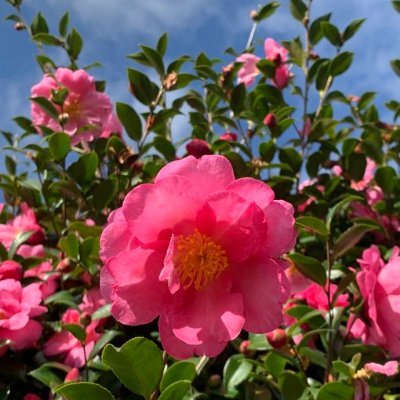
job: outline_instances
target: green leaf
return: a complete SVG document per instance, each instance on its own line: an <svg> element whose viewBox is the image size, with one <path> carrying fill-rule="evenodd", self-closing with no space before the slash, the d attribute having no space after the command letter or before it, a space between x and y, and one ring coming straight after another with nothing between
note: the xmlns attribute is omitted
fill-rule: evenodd
<svg viewBox="0 0 400 400"><path fill-rule="evenodd" d="M352 21L345 29L343 33L343 41L347 41L348 40L355 35L355 34L360 28L365 21L365 19L359 19Z"/></svg>
<svg viewBox="0 0 400 400"><path fill-rule="evenodd" d="M128 69L128 76L131 87L131 90L134 96L142 103L149 106L156 97L157 93L155 93L154 86L148 77L140 71L132 69Z"/></svg>
<svg viewBox="0 0 400 400"><path fill-rule="evenodd" d="M162 79L164 76L164 66L162 58L158 51L152 48L147 46L142 45L140 46L141 48L143 53L148 60L152 67L154 67Z"/></svg>
<svg viewBox="0 0 400 400"><path fill-rule="evenodd" d="M47 23L45 19L41 14L40 11L33 20L31 26L32 35L35 35L39 33L48 33L49 31Z"/></svg>
<svg viewBox="0 0 400 400"><path fill-rule="evenodd" d="M235 115L239 115L241 111L242 111L244 107L244 103L246 96L246 90L245 85L242 83L235 87L232 93L230 102L230 106Z"/></svg>
<svg viewBox="0 0 400 400"><path fill-rule="evenodd" d="M110 179L102 181L96 185L93 191L93 205L96 210L102 210L112 201L116 194L117 187L116 186L116 182Z"/></svg>
<svg viewBox="0 0 400 400"><path fill-rule="evenodd" d="M47 98L43 97L31 97L30 100L34 102L40 106L49 116L56 120L58 120L58 112L54 106Z"/></svg>
<svg viewBox="0 0 400 400"><path fill-rule="evenodd" d="M286 366L289 360L280 353L274 351L270 351L267 355L264 362L265 362L265 367L268 373L269 372L277 381L285 369Z"/></svg>
<svg viewBox="0 0 400 400"><path fill-rule="evenodd" d="M273 15L280 6L279 2L274 1L270 3L269 3L262 7L258 10L257 17L254 18L255 21L259 22Z"/></svg>
<svg viewBox="0 0 400 400"><path fill-rule="evenodd" d="M224 367L224 372L223 381L224 385L227 390L234 388L246 380L249 376L253 368L252 364L245 359L244 355L240 354L237 354L230 357L226 363Z"/></svg>
<svg viewBox="0 0 400 400"><path fill-rule="evenodd" d="M67 330L69 332L77 339L81 342L84 342L86 339L86 334L85 330L82 326L75 324L63 324L63 329Z"/></svg>
<svg viewBox="0 0 400 400"><path fill-rule="evenodd" d="M323 38L323 34L321 24L321 22L325 21L329 21L331 14L326 14L316 19L311 23L310 28L310 40L311 44L316 45Z"/></svg>
<svg viewBox="0 0 400 400"><path fill-rule="evenodd" d="M164 33L160 38L158 41L157 45L157 49L158 53L162 56L164 56L167 49L168 43L168 34L166 33Z"/></svg>
<svg viewBox="0 0 400 400"><path fill-rule="evenodd" d="M399 75L400 77L400 60L398 59L394 59L396 60L392 60L391 63L392 68L398 77Z"/></svg>
<svg viewBox="0 0 400 400"><path fill-rule="evenodd" d="M62 41L54 36L47 33L37 33L31 38L36 42L38 42L47 45L56 46L60 46L62 43Z"/></svg>
<svg viewBox="0 0 400 400"><path fill-rule="evenodd" d="M68 35L66 40L68 47L68 53L72 59L73 60L79 59L78 58L83 46L83 41L81 36L78 31L73 28L72 31Z"/></svg>
<svg viewBox="0 0 400 400"><path fill-rule="evenodd" d="M355 371L353 370L351 366L344 362L340 360L336 360L332 362L332 365L335 372L339 374L339 373L343 375L347 378L352 378L354 374Z"/></svg>
<svg viewBox="0 0 400 400"><path fill-rule="evenodd" d="M127 104L118 102L116 104L116 109L118 117L125 129L127 133L130 138L136 141L140 140L142 136L142 125L141 120L139 116L133 108Z"/></svg>
<svg viewBox="0 0 400 400"><path fill-rule="evenodd" d="M165 389L158 398L158 400L173 400L184 399L186 394L188 391L191 385L191 381L183 380L182 380L172 384Z"/></svg>
<svg viewBox="0 0 400 400"><path fill-rule="evenodd" d="M194 363L189 361L181 361L175 363L168 368L163 377L161 381L160 388L161 392L165 390L168 386L176 382L183 380L187 381L192 382L196 375L196 371Z"/></svg>
<svg viewBox="0 0 400 400"><path fill-rule="evenodd" d="M40 366L40 367L36 369L29 372L28 375L29 375L33 377L51 389L59 385L64 382L63 381L52 369L46 366Z"/></svg>
<svg viewBox="0 0 400 400"><path fill-rule="evenodd" d="M325 238L327 237L329 233L325 223L320 219L315 217L307 216L303 216L305 217L298 217L296 220L296 226L311 232L315 233Z"/></svg>
<svg viewBox="0 0 400 400"><path fill-rule="evenodd" d="M341 35L337 27L334 25L327 21L322 21L321 23L321 27L323 34L328 40L331 44L339 48L342 44L342 40Z"/></svg>
<svg viewBox="0 0 400 400"><path fill-rule="evenodd" d="M5 162L7 171L10 175L15 176L16 172L16 162L10 156L6 155L5 158Z"/></svg>
<svg viewBox="0 0 400 400"><path fill-rule="evenodd" d="M285 400L298 400L301 396L304 391L305 387L303 382L294 372L290 371L285 371L279 376L278 383L281 390L282 395Z"/></svg>
<svg viewBox="0 0 400 400"><path fill-rule="evenodd" d="M69 14L67 11L61 18L59 24L59 32L61 36L65 37L67 34L69 22Z"/></svg>
<svg viewBox="0 0 400 400"><path fill-rule="evenodd" d="M328 213L327 218L326 224L328 229L328 231L330 231L332 222L334 217L339 211L343 211L347 205L348 206L351 202L356 201L363 201L363 198L359 196L351 195L346 197L332 207L330 209Z"/></svg>
<svg viewBox="0 0 400 400"><path fill-rule="evenodd" d="M168 161L172 161L176 158L175 149L174 145L167 139L163 137L158 136L153 139L154 146Z"/></svg>
<svg viewBox="0 0 400 400"><path fill-rule="evenodd" d="M105 331L105 333L101 335L100 339L96 342L92 350L88 356L89 360L93 359L103 348L103 347L111 341L116 337L122 335L122 332L121 332L114 330L107 330L109 331ZM92 320L96 319L95 318L93 313Z"/></svg>
<svg viewBox="0 0 400 400"><path fill-rule="evenodd" d="M264 142L260 143L259 148L259 152L262 159L267 162L271 162L275 154L276 148L274 143L272 140L268 142Z"/></svg>
<svg viewBox="0 0 400 400"><path fill-rule="evenodd" d="M83 400L81 399L90 400L115 400L112 394L105 388L100 385L95 383L85 382L68 383L57 388L55 392L60 395L67 400Z"/></svg>
<svg viewBox="0 0 400 400"><path fill-rule="evenodd" d="M68 169L68 171L72 176L75 179L81 184L92 180L95 174L96 170L98 166L98 157L95 152L91 152L81 156L78 161L72 164Z"/></svg>
<svg viewBox="0 0 400 400"><path fill-rule="evenodd" d="M79 254L79 243L78 239L74 233L69 233L67 237L62 237L59 241L59 246L66 254L69 258L73 259L77 259L77 258Z"/></svg>
<svg viewBox="0 0 400 400"><path fill-rule="evenodd" d="M73 296L69 291L65 290L63 290L55 293L44 300L44 304L46 305L51 304L64 304L76 309L78 309L78 307Z"/></svg>
<svg viewBox="0 0 400 400"><path fill-rule="evenodd" d="M294 18L302 22L303 22L305 16L307 12L307 7L305 4L302 0L290 0L290 10Z"/></svg>
<svg viewBox="0 0 400 400"><path fill-rule="evenodd" d="M395 10L400 13L400 0L392 0L392 4Z"/></svg>
<svg viewBox="0 0 400 400"><path fill-rule="evenodd" d="M379 229L375 226L371 225L355 224L344 232L337 240L334 245L333 254L334 252L334 258L340 257L357 244L363 237L366 233Z"/></svg>
<svg viewBox="0 0 400 400"><path fill-rule="evenodd" d="M392 193L393 190L395 186L396 171L391 167L389 166L380 166L382 167L378 167L375 173L375 180L385 193L388 194Z"/></svg>
<svg viewBox="0 0 400 400"><path fill-rule="evenodd" d="M330 382L322 386L317 395L316 400L353 400L354 391L353 387L347 384L340 382Z"/></svg>
<svg viewBox="0 0 400 400"><path fill-rule="evenodd" d="M289 148L284 148L280 150L279 156L279 160L283 163L285 163L290 166L293 172L295 173L299 172L302 164L302 160L303 160L301 156L294 148L291 148L287 147Z"/></svg>
<svg viewBox="0 0 400 400"><path fill-rule="evenodd" d="M110 367L123 384L133 392L142 395L148 400L156 388L161 378L163 367L163 362L162 353L156 345L148 339L138 337L128 341L119 349L109 344L104 348L102 358L104 364Z"/></svg>
<svg viewBox="0 0 400 400"><path fill-rule="evenodd" d="M353 53L349 52L343 52L334 58L331 63L330 68L330 74L333 76L337 76L344 73L351 66L353 59Z"/></svg>
<svg viewBox="0 0 400 400"><path fill-rule="evenodd" d="M365 170L367 164L366 157L363 153L353 152L347 157L345 166L352 179L357 182L361 180L362 180L363 176L364 176Z"/></svg>
<svg viewBox="0 0 400 400"><path fill-rule="evenodd" d="M310 257L304 255L299 253L292 253L287 256L294 262L297 269L304 275L320 285L324 286L326 282L326 273L325 269L321 263L317 259Z"/></svg>
<svg viewBox="0 0 400 400"><path fill-rule="evenodd" d="M32 125L32 121L31 120L27 118L22 116L20 116L13 118L13 119L17 125L27 132L35 133L36 132L36 128Z"/></svg>
<svg viewBox="0 0 400 400"><path fill-rule="evenodd" d="M63 160L69 152L71 147L71 137L63 132L58 132L51 135L48 140L50 152L55 160Z"/></svg>
<svg viewBox="0 0 400 400"><path fill-rule="evenodd" d="M276 69L276 65L274 62L267 60L260 60L257 64L257 68L267 77L272 78L275 76Z"/></svg>

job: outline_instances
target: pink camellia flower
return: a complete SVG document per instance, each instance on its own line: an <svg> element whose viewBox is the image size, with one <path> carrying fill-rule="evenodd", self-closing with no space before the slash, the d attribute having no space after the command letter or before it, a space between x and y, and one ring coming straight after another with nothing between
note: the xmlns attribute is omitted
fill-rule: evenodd
<svg viewBox="0 0 400 400"><path fill-rule="evenodd" d="M398 372L399 365L398 361L389 361L383 365L375 363L366 363L364 367L367 372L373 372L382 374L388 376L393 376L397 374Z"/></svg>
<svg viewBox="0 0 400 400"><path fill-rule="evenodd" d="M42 299L42 295L38 284L35 283L22 287L20 282L12 279L0 280L0 340L10 340L9 347L14 350L22 350L34 346L36 342L40 337L42 330L41 324L33 319L47 311L46 307L40 305Z"/></svg>
<svg viewBox="0 0 400 400"><path fill-rule="evenodd" d="M288 60L288 51L283 47L276 42L271 38L267 38L264 43L264 49L267 60L274 62L276 66L275 75L273 81L277 88L282 89L288 85L291 75L288 68L287 64L285 64Z"/></svg>
<svg viewBox="0 0 400 400"><path fill-rule="evenodd" d="M399 249L395 247L389 260L386 264L381 258L379 250L376 246L372 246L368 249L364 250L362 257L358 262L362 270L357 273L356 277L364 303L362 319L356 319L354 323L350 325L350 331L353 336L361 339L364 343L377 345L387 350L392 358L396 358L400 356L400 308L400 262Z"/></svg>
<svg viewBox="0 0 400 400"><path fill-rule="evenodd" d="M57 272L55 272L50 262L46 261L36 266L25 271L24 277L36 277L42 280L40 284L40 289L42 293L43 299L45 299L54 293L57 289L58 285L58 281L60 274Z"/></svg>
<svg viewBox="0 0 400 400"><path fill-rule="evenodd" d="M83 320L87 319L95 311L105 303L104 299L101 297L100 290L97 288L89 291L84 297L83 302L79 307L80 311L70 308L66 311L62 317L62 324L74 324L85 328L86 335L86 339L83 347L80 341L67 330L63 330L54 334L45 344L43 350L46 357L61 355L65 357L64 363L69 366L77 368L83 367L85 363L85 352L87 357L92 350L96 342L100 339L101 335L96 330L101 324L102 320L95 320L87 324Z"/></svg>
<svg viewBox="0 0 400 400"><path fill-rule="evenodd" d="M204 140L196 138L194 138L188 143L187 143L186 147L188 155L191 155L197 158L199 158L203 156L203 155L207 155L212 154L212 151L210 146L209 143Z"/></svg>
<svg viewBox="0 0 400 400"><path fill-rule="evenodd" d="M8 279L19 280L21 279L22 275L22 266L18 263L12 260L7 260L5 261L0 263L0 280Z"/></svg>
<svg viewBox="0 0 400 400"><path fill-rule="evenodd" d="M230 132L225 132L218 138L221 140L233 142L237 141L238 136L237 135L236 133Z"/></svg>
<svg viewBox="0 0 400 400"><path fill-rule="evenodd" d="M100 137L108 137L113 133L120 135L122 131L121 125L113 113L112 106L109 97L105 94L96 90L94 78L82 69L74 71L67 68L58 68L54 75L50 74L45 75L41 81L36 85L32 87L31 92L32 97L44 97L50 101L53 101L52 92L65 88L69 91L62 108L53 102L53 104L60 116L57 120L48 115L38 104L32 101L31 110L33 124L40 130L40 124L55 131L63 131L72 137L72 144L76 144L80 142L88 142Z"/></svg>
<svg viewBox="0 0 400 400"><path fill-rule="evenodd" d="M319 285L313 282L308 288L301 292L297 293L293 296L296 299L305 300L308 305L313 308L323 311L329 311L329 306L327 294L327 285L325 289ZM335 304L332 305L335 307L346 307L349 305L348 298L348 294L342 294L337 297ZM337 285L330 283L330 299L332 303L337 290Z"/></svg>
<svg viewBox="0 0 400 400"><path fill-rule="evenodd" d="M33 210L26 204L22 202L21 207L22 213L17 216L13 219L9 221L5 224L0 224L0 242L7 249L9 249L12 243L17 237L19 234L24 233L29 231L33 231L33 233L27 241L28 244L32 245L36 245L40 243L44 240L44 233L42 227L38 223L35 215Z"/></svg>
<svg viewBox="0 0 400 400"><path fill-rule="evenodd" d="M282 306L288 296L288 283L283 271L287 264L279 258L294 246L296 235L294 228L293 207L285 201L275 200L273 191L264 183L251 178L235 179L231 165L223 156L213 155L200 158L189 157L169 163L157 174L154 184L142 184L132 190L126 197L122 206L111 214L101 237L101 255L104 265L101 274L101 289L104 296L112 305L111 311L115 318L123 324L136 325L149 323L159 316L159 329L161 341L167 352L178 358L187 358L194 354L212 356L219 354L229 341L237 337L242 328L254 333L265 333L278 327L282 321Z"/></svg>
<svg viewBox="0 0 400 400"><path fill-rule="evenodd" d="M243 63L242 67L238 72L238 83L243 83L247 87L254 83L255 78L260 74L259 70L258 70L256 65L260 60L260 58L254 55L249 53L245 53L236 58L237 62Z"/></svg>

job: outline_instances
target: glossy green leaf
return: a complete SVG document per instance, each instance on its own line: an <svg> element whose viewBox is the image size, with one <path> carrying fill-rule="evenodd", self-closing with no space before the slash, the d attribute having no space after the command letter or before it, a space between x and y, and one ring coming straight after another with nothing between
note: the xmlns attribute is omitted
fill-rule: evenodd
<svg viewBox="0 0 400 400"><path fill-rule="evenodd" d="M245 85L242 83L235 87L232 93L231 98L230 104L231 108L236 115L240 114L244 107L244 103L246 95L246 90Z"/></svg>
<svg viewBox="0 0 400 400"><path fill-rule="evenodd" d="M258 22L259 22L273 15L280 6L280 3L276 1L273 1L261 7L258 11L257 16L253 19Z"/></svg>
<svg viewBox="0 0 400 400"><path fill-rule="evenodd" d="M272 140L268 142L264 142L260 143L259 148L259 152L262 159L267 162L271 162L275 154L276 148L274 143Z"/></svg>
<svg viewBox="0 0 400 400"><path fill-rule="evenodd" d="M318 393L316 400L353 400L354 391L353 387L347 384L340 382L330 382L322 386Z"/></svg>
<svg viewBox="0 0 400 400"><path fill-rule="evenodd" d="M327 237L329 233L327 228L325 222L318 218L310 216L305 216L303 217L298 217L296 220L296 226L306 230L317 234L323 237Z"/></svg>
<svg viewBox="0 0 400 400"><path fill-rule="evenodd" d="M389 194L393 191L395 184L396 173L394 169L392 167L388 166L380 166L382 167L378 167L375 173L375 179L377 183L382 189L385 193Z"/></svg>
<svg viewBox="0 0 400 400"><path fill-rule="evenodd" d="M353 59L353 53L349 52L345 52L341 53L332 60L330 68L330 74L333 76L337 76L342 74L346 71L348 70L352 63Z"/></svg>
<svg viewBox="0 0 400 400"><path fill-rule="evenodd" d="M53 369L46 366L40 366L40 367L33 370L28 373L28 374L36 379L46 386L50 388L52 388L56 387L62 383L63 383L63 381L60 377Z"/></svg>
<svg viewBox="0 0 400 400"><path fill-rule="evenodd" d="M86 339L86 334L85 330L82 326L75 324L63 324L63 329L67 330L69 332L77 339L81 342L84 342Z"/></svg>
<svg viewBox="0 0 400 400"><path fill-rule="evenodd" d="M251 372L253 368L252 364L244 359L246 358L241 354L237 354L230 357L226 363L224 369L224 374L223 379L224 385L226 389L234 388L247 379Z"/></svg>
<svg viewBox="0 0 400 400"><path fill-rule="evenodd" d="M64 37L67 35L69 22L69 14L67 11L61 18L59 22L59 31L60 35Z"/></svg>
<svg viewBox="0 0 400 400"><path fill-rule="evenodd" d="M346 197L337 203L332 207L329 210L326 223L327 225L328 231L330 231L331 226L334 216L339 212L345 210L345 209L351 202L356 201L363 201L363 198L359 196L351 195Z"/></svg>
<svg viewBox="0 0 400 400"><path fill-rule="evenodd" d="M307 11L307 7L303 1L301 0L290 0L290 10L294 18L302 22L303 22L305 16Z"/></svg>
<svg viewBox="0 0 400 400"><path fill-rule="evenodd" d="M196 371L194 363L189 361L181 361L175 363L168 368L163 377L160 386L160 390L163 391L170 385L176 382L184 380L187 381L192 382L196 375Z"/></svg>
<svg viewBox="0 0 400 400"><path fill-rule="evenodd" d="M390 62L391 64L391 66L393 70L396 74L398 76L400 76L400 61L399 59L395 59Z"/></svg>
<svg viewBox="0 0 400 400"><path fill-rule="evenodd" d="M34 233L34 231L29 231L25 232L20 232L12 242L8 252L8 257L11 261L12 260L19 246L26 242Z"/></svg>
<svg viewBox="0 0 400 400"><path fill-rule="evenodd" d="M325 269L321 263L317 259L310 257L304 255L299 253L292 253L287 256L295 263L297 269L304 275L320 285L324 286L326 282L326 273Z"/></svg>
<svg viewBox="0 0 400 400"><path fill-rule="evenodd" d="M157 43L157 49L158 53L162 56L164 56L168 46L168 34L166 33L164 33L159 39Z"/></svg>
<svg viewBox="0 0 400 400"><path fill-rule="evenodd" d="M71 137L63 132L58 132L51 135L48 140L49 146L50 151L55 160L61 160L65 158L69 152L71 147Z"/></svg>
<svg viewBox="0 0 400 400"><path fill-rule="evenodd" d="M39 105L42 109L44 111L51 117L56 120L58 120L58 112L54 106L47 98L43 97L31 97L30 100Z"/></svg>
<svg viewBox="0 0 400 400"><path fill-rule="evenodd" d="M140 102L146 105L150 105L155 98L157 94L154 92L154 88L150 80L146 75L141 72L137 70L132 69L128 69L128 76L132 93Z"/></svg>
<svg viewBox="0 0 400 400"><path fill-rule="evenodd" d="M341 46L342 42L341 34L336 26L327 21L322 21L321 23L321 27L323 34L328 40L330 43L337 47Z"/></svg>
<svg viewBox="0 0 400 400"><path fill-rule="evenodd" d="M147 46L142 45L140 46L141 48L143 53L149 62L152 67L154 67L162 79L164 76L164 66L162 58L158 51L152 48Z"/></svg>
<svg viewBox="0 0 400 400"><path fill-rule="evenodd" d="M108 179L100 182L94 187L93 194L93 205L96 210L102 210L115 198L117 189L115 180Z"/></svg>
<svg viewBox="0 0 400 400"><path fill-rule="evenodd" d="M158 400L174 400L183 399L188 391L191 385L191 381L185 380L181 380L170 385L164 390L158 398Z"/></svg>
<svg viewBox="0 0 400 400"><path fill-rule="evenodd" d="M76 60L81 52L83 45L83 41L81 36L78 31L73 28L71 32L68 35L66 41L67 41L68 49L68 53L73 60Z"/></svg>
<svg viewBox="0 0 400 400"><path fill-rule="evenodd" d="M102 356L103 363L112 369L123 384L133 392L142 395L148 400L156 388L161 378L163 367L163 363L162 352L154 343L147 339L138 337L130 340L118 349L109 344L104 348Z"/></svg>
<svg viewBox="0 0 400 400"><path fill-rule="evenodd" d="M360 28L365 21L365 19L358 19L353 21L345 28L345 29L343 33L343 40L346 41L353 37L355 34Z"/></svg>
<svg viewBox="0 0 400 400"><path fill-rule="evenodd" d="M67 237L62 237L59 242L59 245L61 249L65 252L68 257L73 259L77 259L79 252L79 243L78 239L75 234L71 233L66 236Z"/></svg>
<svg viewBox="0 0 400 400"><path fill-rule="evenodd" d="M100 385L95 383L85 382L68 383L57 388L55 392L60 395L67 400L83 400L81 399L90 400L115 400L112 394L105 388Z"/></svg>
<svg viewBox="0 0 400 400"><path fill-rule="evenodd" d="M81 156L78 161L74 163L68 168L68 172L72 175L72 177L78 181L81 185L87 182L92 180L95 174L99 162L97 154L95 152L91 152Z"/></svg>
<svg viewBox="0 0 400 400"><path fill-rule="evenodd" d="M55 46L60 46L62 43L62 41L54 36L50 34L46 33L37 33L31 38L36 42L38 42L46 45Z"/></svg>
<svg viewBox="0 0 400 400"><path fill-rule="evenodd" d="M35 35L39 33L48 33L49 31L49 29L47 23L45 19L41 14L40 11L35 17L32 22L31 27L31 31L33 35Z"/></svg>
<svg viewBox="0 0 400 400"><path fill-rule="evenodd" d="M282 395L285 400L298 400L301 396L304 391L305 386L302 380L294 372L290 371L284 371L279 377L278 382Z"/></svg>

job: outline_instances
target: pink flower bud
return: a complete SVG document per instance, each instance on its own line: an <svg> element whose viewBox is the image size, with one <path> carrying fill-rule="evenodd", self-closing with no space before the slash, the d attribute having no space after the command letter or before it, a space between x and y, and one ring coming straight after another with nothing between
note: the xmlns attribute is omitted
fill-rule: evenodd
<svg viewBox="0 0 400 400"><path fill-rule="evenodd" d="M7 279L9 279L20 280L22 275L22 266L18 263L15 261L11 260L7 260L1 263L0 264L0 280Z"/></svg>
<svg viewBox="0 0 400 400"><path fill-rule="evenodd" d="M69 382L78 381L80 378L80 373L78 368L72 368L67 374L65 377L64 382Z"/></svg>
<svg viewBox="0 0 400 400"><path fill-rule="evenodd" d="M41 399L38 395L31 393L26 394L23 398L23 400L41 400Z"/></svg>
<svg viewBox="0 0 400 400"><path fill-rule="evenodd" d="M277 123L277 119L275 114L271 113L270 113L266 115L263 122L269 129L272 129L276 127Z"/></svg>
<svg viewBox="0 0 400 400"><path fill-rule="evenodd" d="M273 348L278 349L279 349L287 345L288 341L288 337L286 333L283 329L278 328L273 331L266 333L266 337L269 343Z"/></svg>
<svg viewBox="0 0 400 400"><path fill-rule="evenodd" d="M212 154L211 148L209 144L205 140L195 138L187 144L186 147L188 154L193 156L197 158L201 158L204 155Z"/></svg>
<svg viewBox="0 0 400 400"><path fill-rule="evenodd" d="M24 23L18 22L14 25L15 30L20 31L26 29L26 27Z"/></svg>
<svg viewBox="0 0 400 400"><path fill-rule="evenodd" d="M233 142L237 141L237 137L238 137L236 133L230 132L226 132L222 134L219 139L221 140Z"/></svg>

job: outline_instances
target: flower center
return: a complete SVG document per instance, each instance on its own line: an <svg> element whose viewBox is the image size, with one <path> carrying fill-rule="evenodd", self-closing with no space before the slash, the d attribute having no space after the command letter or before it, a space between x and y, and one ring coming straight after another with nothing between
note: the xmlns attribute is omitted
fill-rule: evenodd
<svg viewBox="0 0 400 400"><path fill-rule="evenodd" d="M64 105L64 112L68 114L69 117L73 117L77 116L80 112L80 103L78 98L71 100L66 102Z"/></svg>
<svg viewBox="0 0 400 400"><path fill-rule="evenodd" d="M185 289L194 284L195 290L201 290L210 282L215 280L228 266L228 258L225 250L206 235L201 233L196 229L193 234L186 236L179 236L177 242L177 255L175 260L175 264L180 282Z"/></svg>

